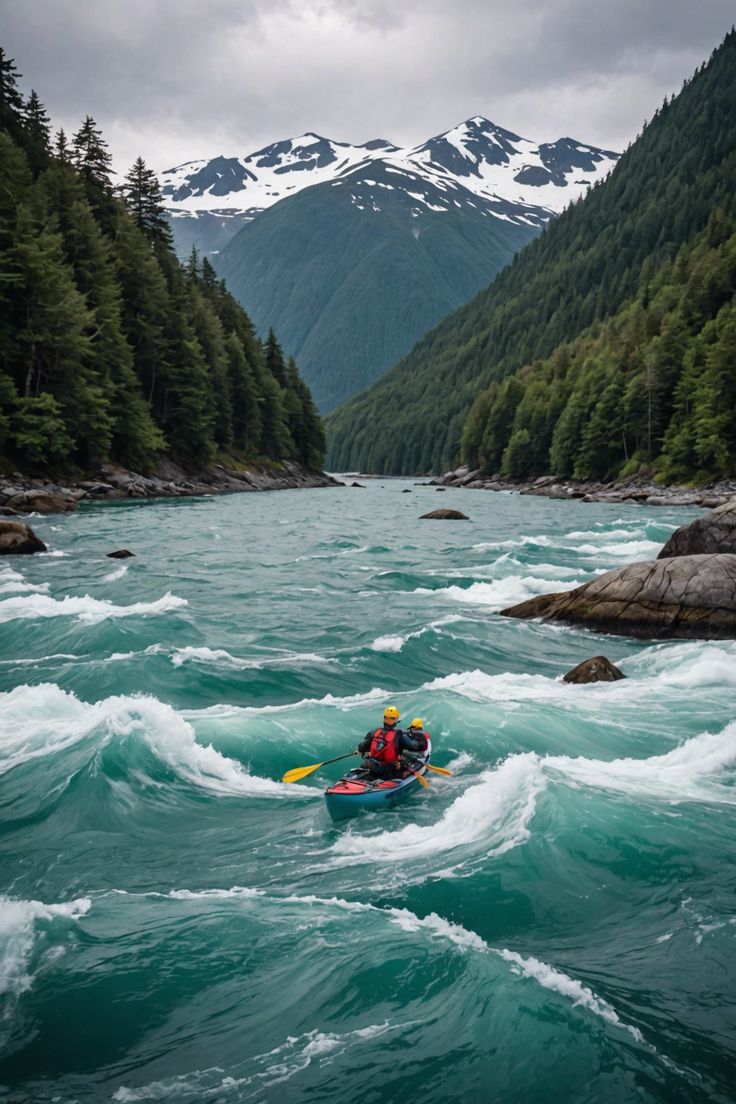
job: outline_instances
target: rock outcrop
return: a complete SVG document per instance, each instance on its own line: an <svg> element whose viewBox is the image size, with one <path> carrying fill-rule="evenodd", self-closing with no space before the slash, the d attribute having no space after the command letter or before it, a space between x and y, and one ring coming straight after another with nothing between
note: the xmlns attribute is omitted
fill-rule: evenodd
<svg viewBox="0 0 736 1104"><path fill-rule="evenodd" d="M736 553L736 499L732 499L709 514L677 529L670 537L658 555L658 559L702 554L723 553Z"/></svg>
<svg viewBox="0 0 736 1104"><path fill-rule="evenodd" d="M637 563L609 572L571 591L539 596L499 612L505 616L563 621L606 633L644 638L736 639L736 553L684 556Z"/></svg>
<svg viewBox="0 0 736 1104"><path fill-rule="evenodd" d="M107 558L121 559L125 559L130 558L136 556L133 552L127 549L120 549L106 554Z"/></svg>
<svg viewBox="0 0 736 1104"><path fill-rule="evenodd" d="M47 547L36 535L30 526L23 522L14 520L0 520L0 554L27 554L47 551Z"/></svg>
<svg viewBox="0 0 736 1104"><path fill-rule="evenodd" d="M563 682L577 684L583 684L599 682L610 682L617 681L626 677L620 669L604 656L599 655L583 661L563 676Z"/></svg>
<svg viewBox="0 0 736 1104"><path fill-rule="evenodd" d="M445 508L431 511L424 515L420 515L420 520L428 519L451 520L469 520L469 518L461 512L453 509L443 509Z"/></svg>

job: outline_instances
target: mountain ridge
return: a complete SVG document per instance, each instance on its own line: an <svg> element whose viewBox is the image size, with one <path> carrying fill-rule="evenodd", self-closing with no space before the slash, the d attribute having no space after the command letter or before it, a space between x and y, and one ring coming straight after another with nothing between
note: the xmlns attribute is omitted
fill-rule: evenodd
<svg viewBox="0 0 736 1104"><path fill-rule="evenodd" d="M498 215L540 226L611 169L619 154L566 137L551 142L535 143L477 114L416 146L401 147L379 137L357 145L328 138L313 132L273 142L243 157L221 155L214 158L193 160L159 172L163 201L169 212L180 254L193 243L206 254L220 248L238 230L268 208L310 186L330 181L376 161L436 183L455 179L480 198L499 203Z"/></svg>
<svg viewBox="0 0 736 1104"><path fill-rule="evenodd" d="M715 209L733 212L733 182L736 166L736 36L733 30L674 98L667 98L606 180L594 187L582 202L568 208L485 289L423 337L411 351L369 389L344 404L330 419L330 464L338 469L400 474L443 470L455 465L473 402L491 385L546 358L569 356L568 344L589 327L609 319L625 302L648 294L647 273L654 273L704 230ZM366 430L386 408L396 411L391 439L377 437ZM505 419L508 414L493 400L493 415ZM477 449L477 432L467 440Z"/></svg>

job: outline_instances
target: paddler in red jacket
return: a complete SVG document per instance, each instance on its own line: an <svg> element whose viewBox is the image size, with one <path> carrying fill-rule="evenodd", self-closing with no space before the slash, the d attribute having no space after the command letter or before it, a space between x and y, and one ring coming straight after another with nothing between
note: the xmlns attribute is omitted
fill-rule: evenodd
<svg viewBox="0 0 736 1104"><path fill-rule="evenodd" d="M396 727L400 716L398 709L394 706L388 706L384 712L383 725L379 728L369 731L358 747L358 751L364 758L364 764L373 777L387 779L395 778L400 770L402 752L409 752L417 754L425 748L427 743Z"/></svg>

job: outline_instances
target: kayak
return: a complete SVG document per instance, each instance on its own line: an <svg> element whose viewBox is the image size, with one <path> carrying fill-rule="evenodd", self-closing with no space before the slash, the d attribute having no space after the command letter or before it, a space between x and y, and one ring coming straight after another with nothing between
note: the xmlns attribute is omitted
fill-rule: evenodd
<svg viewBox="0 0 736 1104"><path fill-rule="evenodd" d="M404 800L421 786L415 773L406 772L404 776L388 780L372 778L367 768L359 767L351 770L337 782L326 790L324 796L327 809L332 819L337 820L354 815L365 809L371 810L386 809ZM428 747L425 753L416 760L417 764L416 773L422 775L426 774L432 747Z"/></svg>

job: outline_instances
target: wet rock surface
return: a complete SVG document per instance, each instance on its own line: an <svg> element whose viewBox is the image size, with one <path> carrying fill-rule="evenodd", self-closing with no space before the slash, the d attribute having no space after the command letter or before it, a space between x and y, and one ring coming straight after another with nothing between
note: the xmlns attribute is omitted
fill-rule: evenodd
<svg viewBox="0 0 736 1104"><path fill-rule="evenodd" d="M0 554L28 554L47 551L47 547L36 535L30 526L23 522L15 520L0 520Z"/></svg>
<svg viewBox="0 0 736 1104"><path fill-rule="evenodd" d="M677 529L671 536L658 554L658 558L665 558L699 554L720 553L736 553L736 497L711 513Z"/></svg>
<svg viewBox="0 0 736 1104"><path fill-rule="evenodd" d="M467 516L461 512L453 509L447 509L443 508L428 512L428 513L420 516L420 520L428 519L435 520L470 520Z"/></svg>
<svg viewBox="0 0 736 1104"><path fill-rule="evenodd" d="M563 677L564 682L574 684L585 684L599 682L611 682L620 680L626 677L620 669L605 656L596 656L585 660L569 671Z"/></svg>
<svg viewBox="0 0 736 1104"><path fill-rule="evenodd" d="M643 638L723 639L736 637L736 554L709 554L677 557L637 563L609 572L571 591L539 596L500 611L503 616L560 621L585 627L601 632Z"/></svg>

